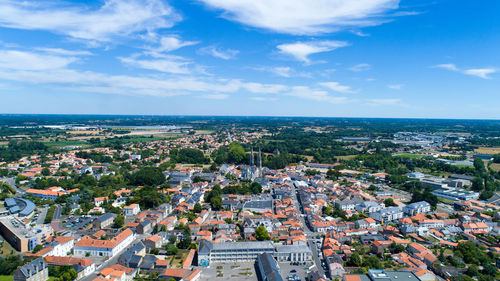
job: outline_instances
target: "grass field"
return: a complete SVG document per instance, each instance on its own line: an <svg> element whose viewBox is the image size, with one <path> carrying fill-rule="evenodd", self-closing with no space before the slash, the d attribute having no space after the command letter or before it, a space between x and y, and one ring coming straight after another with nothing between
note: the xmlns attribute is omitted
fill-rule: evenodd
<svg viewBox="0 0 500 281"><path fill-rule="evenodd" d="M335 156L336 159L343 160L350 160L356 157L358 155L346 155L344 156Z"/></svg>
<svg viewBox="0 0 500 281"><path fill-rule="evenodd" d="M13 279L13 275L0 275L0 281L12 281Z"/></svg>
<svg viewBox="0 0 500 281"><path fill-rule="evenodd" d="M174 268L182 268L183 262L184 262L186 258L189 253L190 252L184 251L178 253L178 254L172 257L173 261L171 263L171 267Z"/></svg>
<svg viewBox="0 0 500 281"><path fill-rule="evenodd" d="M491 163L489 167L494 171L499 172L500 170L500 163Z"/></svg>
<svg viewBox="0 0 500 281"><path fill-rule="evenodd" d="M0 243L0 255L5 256L9 256L13 254L15 254L18 252L6 241L4 241Z"/></svg>
<svg viewBox="0 0 500 281"><path fill-rule="evenodd" d="M414 159L419 159L425 157L425 155L414 154L406 153L402 153L401 154L397 154L393 155L396 157L400 157Z"/></svg>
<svg viewBox="0 0 500 281"><path fill-rule="evenodd" d="M474 149L474 152L481 154L489 154L491 155L496 154L500 154L500 147L480 147L476 149Z"/></svg>

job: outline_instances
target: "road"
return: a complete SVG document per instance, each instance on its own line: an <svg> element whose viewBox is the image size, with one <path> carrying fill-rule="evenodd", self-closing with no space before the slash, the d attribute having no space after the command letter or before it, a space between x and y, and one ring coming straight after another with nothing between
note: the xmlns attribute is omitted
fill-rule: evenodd
<svg viewBox="0 0 500 281"><path fill-rule="evenodd" d="M297 193L297 191L293 183L292 185L292 193L294 197L294 200L295 206L298 212L300 212L299 219L300 219L302 224L303 224L304 233L306 237L307 241L307 243L312 252L314 263L320 275L326 277L326 275L323 269L320 258L320 254L317 249L316 245L314 242L316 233L313 232L306 223L303 215L305 215L298 200Z"/></svg>
<svg viewBox="0 0 500 281"><path fill-rule="evenodd" d="M5 177L0 179L1 181L6 183L8 184L16 190L16 196L20 196L24 195L25 191L26 190L20 189L22 188L17 187L15 180L15 178L5 178Z"/></svg>
<svg viewBox="0 0 500 281"><path fill-rule="evenodd" d="M44 224L45 219L47 212L48 208L45 207L40 209L40 214L37 220L37 224Z"/></svg>

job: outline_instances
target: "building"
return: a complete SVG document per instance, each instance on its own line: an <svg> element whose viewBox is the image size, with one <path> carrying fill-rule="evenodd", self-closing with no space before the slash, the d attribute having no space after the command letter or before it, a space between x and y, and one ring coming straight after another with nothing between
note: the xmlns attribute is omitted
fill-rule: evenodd
<svg viewBox="0 0 500 281"><path fill-rule="evenodd" d="M21 198L6 198L5 201L5 205L9 210L10 214L15 214L17 213L19 217L24 217L29 216L33 213L35 208L35 204L29 200Z"/></svg>
<svg viewBox="0 0 500 281"><path fill-rule="evenodd" d="M51 226L45 225L38 225L35 227L31 227L28 225L24 225L22 222L11 216L3 218L0 218L0 232L7 241L17 250L21 252L26 252L31 251L39 244L43 244L48 237L53 235L53 230Z"/></svg>
<svg viewBox="0 0 500 281"><path fill-rule="evenodd" d="M255 261L259 254L268 253L270 254L279 261L304 262L312 260L312 254L310 249L305 245L283 245L279 244L275 246L271 241L234 242L229 242L213 243L202 239L199 244L198 257L198 265L206 266L211 262L236 262Z"/></svg>
<svg viewBox="0 0 500 281"><path fill-rule="evenodd" d="M58 266L63 265L68 265L72 267L77 273L77 279L84 278L82 277L88 276L94 272L95 272L96 266L94 261L90 259L85 258L81 258L56 256L46 256L44 259L48 265Z"/></svg>
<svg viewBox="0 0 500 281"><path fill-rule="evenodd" d="M259 280L266 281L281 281L283 280L280 274L279 267L276 261L271 254L267 253L263 253L258 255L257 260L257 270L260 277Z"/></svg>
<svg viewBox="0 0 500 281"><path fill-rule="evenodd" d="M246 210L254 212L263 213L269 211L273 212L272 211L273 207L273 201L269 199L270 200L264 200L258 199L260 200L252 200L244 203L243 208L243 210Z"/></svg>
<svg viewBox="0 0 500 281"><path fill-rule="evenodd" d="M105 214L104 214L99 217L94 221L93 226L96 230L108 228L112 226L114 222L115 217L117 217L117 215L113 213L107 213Z"/></svg>
<svg viewBox="0 0 500 281"><path fill-rule="evenodd" d="M125 216L129 216L136 215L140 212L140 208L138 204L132 204L123 208L123 215Z"/></svg>
<svg viewBox="0 0 500 281"><path fill-rule="evenodd" d="M403 217L403 212L397 207L391 207L387 208L371 214L371 217L377 221L380 222L397 220Z"/></svg>
<svg viewBox="0 0 500 281"><path fill-rule="evenodd" d="M15 281L45 281L49 279L48 272L48 267L46 263L43 258L39 258L31 262L18 268L14 274L13 279Z"/></svg>
<svg viewBox="0 0 500 281"><path fill-rule="evenodd" d="M471 191L461 189L451 188L445 188L441 189L437 189L433 191L433 194L439 197L456 201L467 201L474 200L478 198L479 198L479 193Z"/></svg>
<svg viewBox="0 0 500 281"><path fill-rule="evenodd" d="M312 261L312 253L310 249L307 245L279 245L275 247L275 251L273 254L278 261L301 262Z"/></svg>
<svg viewBox="0 0 500 281"><path fill-rule="evenodd" d="M415 202L403 207L403 211L405 215L412 216L422 213L426 213L431 211L431 207L430 204L424 201L419 201L421 202Z"/></svg>
<svg viewBox="0 0 500 281"><path fill-rule="evenodd" d="M127 228L123 231L111 239L107 240L94 239L88 236L83 237L82 239L75 244L74 251L75 256L106 256L110 257L114 256L121 251L130 245L134 241L135 235L133 231Z"/></svg>

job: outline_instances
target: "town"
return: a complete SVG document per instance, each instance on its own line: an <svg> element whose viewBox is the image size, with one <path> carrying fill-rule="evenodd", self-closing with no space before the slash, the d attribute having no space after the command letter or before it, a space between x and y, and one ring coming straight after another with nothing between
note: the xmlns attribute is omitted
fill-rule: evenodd
<svg viewBox="0 0 500 281"><path fill-rule="evenodd" d="M364 130L359 127L358 121L344 121L328 125L300 120L275 122L218 120L211 122L170 121L169 126L88 125L5 125L0 128L0 180L2 203L0 210L1 256L0 275L19 281L47 281L218 280L325 280L372 281L500 280L500 142L497 122L483 131L480 124L470 131L447 124L420 124L429 131L407 129L406 125L380 124L385 121L363 121Z"/></svg>

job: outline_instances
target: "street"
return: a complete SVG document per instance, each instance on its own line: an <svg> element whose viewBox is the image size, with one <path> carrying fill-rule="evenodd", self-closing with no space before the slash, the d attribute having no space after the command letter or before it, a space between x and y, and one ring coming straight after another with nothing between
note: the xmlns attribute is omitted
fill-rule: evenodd
<svg viewBox="0 0 500 281"><path fill-rule="evenodd" d="M305 215L298 200L297 193L297 191L294 184L292 184L292 193L294 197L294 201L297 211L302 215L298 215L300 220L303 225L304 233L306 237L307 241L307 243L312 252L313 256L314 263L320 275L326 277L326 275L323 269L320 258L320 253L318 253L316 245L314 242L316 234L310 230L308 224L306 224L303 214Z"/></svg>

